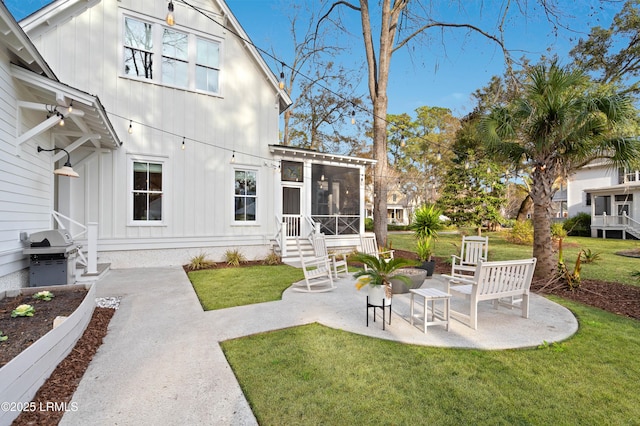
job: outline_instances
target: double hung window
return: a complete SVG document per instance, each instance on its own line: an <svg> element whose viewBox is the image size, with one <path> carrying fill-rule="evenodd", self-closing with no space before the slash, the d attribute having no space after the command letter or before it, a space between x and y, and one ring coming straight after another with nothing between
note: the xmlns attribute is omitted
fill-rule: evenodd
<svg viewBox="0 0 640 426"><path fill-rule="evenodd" d="M161 221L163 218L163 167L162 163L158 163L143 161L133 161L132 210L132 218L134 222L144 222Z"/></svg>
<svg viewBox="0 0 640 426"><path fill-rule="evenodd" d="M252 170L235 170L234 210L235 209L234 217L235 221L245 222L252 221L256 221L257 191L257 172Z"/></svg>
<svg viewBox="0 0 640 426"><path fill-rule="evenodd" d="M124 52L122 73L126 76L143 79L171 86L211 93L219 93L220 63L220 42L193 34L167 27L159 23L147 22L137 18L125 16L124 21L123 48Z"/></svg>

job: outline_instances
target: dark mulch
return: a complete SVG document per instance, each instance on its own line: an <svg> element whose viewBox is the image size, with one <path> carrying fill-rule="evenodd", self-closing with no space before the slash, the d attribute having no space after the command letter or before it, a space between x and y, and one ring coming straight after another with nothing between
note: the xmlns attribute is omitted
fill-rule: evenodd
<svg viewBox="0 0 640 426"><path fill-rule="evenodd" d="M72 350L58 366L41 387L32 401L36 410L22 413L12 425L57 425L66 410L78 409L71 404L71 399L84 373L106 334L109 321L116 310L107 308L95 308L93 315L85 331ZM0 330L10 338L0 343L0 368L46 333L51 330L54 317L59 316L68 316L77 308L86 295L86 290L76 291L54 292L55 296L50 302L34 299L29 294L0 300ZM21 317L11 318L11 311L21 304L31 304L35 309L35 315L31 317Z"/></svg>
<svg viewBox="0 0 640 426"><path fill-rule="evenodd" d="M0 367L4 366L9 361L45 334L51 330L54 319L58 316L67 316L74 312L86 295L86 289L76 291L53 292L55 296L51 301L46 301L35 299L30 295L24 295L0 300L0 329L9 339L0 343ZM35 310L35 315L31 317L11 317L12 311L20 304L28 304L33 306Z"/></svg>

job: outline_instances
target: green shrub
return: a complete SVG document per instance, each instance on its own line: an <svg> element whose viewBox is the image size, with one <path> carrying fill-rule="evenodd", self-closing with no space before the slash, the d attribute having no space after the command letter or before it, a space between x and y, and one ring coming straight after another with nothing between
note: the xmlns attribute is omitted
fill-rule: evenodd
<svg viewBox="0 0 640 426"><path fill-rule="evenodd" d="M189 263L186 267L189 271L193 271L212 268L215 267L215 262L207 259L207 253L200 253L200 254L191 258Z"/></svg>
<svg viewBox="0 0 640 426"><path fill-rule="evenodd" d="M240 265L242 263L246 263L247 261L246 257L237 249L233 249L235 250L227 250L225 253L225 261L227 265L236 267Z"/></svg>
<svg viewBox="0 0 640 426"><path fill-rule="evenodd" d="M387 227L388 231L405 231L410 230L410 227L407 225L399 225L389 224Z"/></svg>
<svg viewBox="0 0 640 426"><path fill-rule="evenodd" d="M584 263L596 263L599 259L600 261L600 253L598 252L592 252L590 248L589 250L588 248L582 250L580 255L581 255L583 264Z"/></svg>
<svg viewBox="0 0 640 426"><path fill-rule="evenodd" d="M576 236L591 237L591 216L587 213L578 213L578 214L570 218L563 222L563 228L567 231L569 236Z"/></svg>
<svg viewBox="0 0 640 426"><path fill-rule="evenodd" d="M433 204L424 204L417 209L414 214L414 219L409 228L414 231L416 238L420 239L430 237L437 239L438 237L438 231L442 230L443 226L444 226L440 218L443 212Z"/></svg>
<svg viewBox="0 0 640 426"><path fill-rule="evenodd" d="M2 331L0 331L0 342L5 341L8 339L8 336L4 335Z"/></svg>
<svg viewBox="0 0 640 426"><path fill-rule="evenodd" d="M516 244L522 245L533 244L533 225L531 220L527 220L525 221L520 221L516 222L507 235L507 241Z"/></svg>
<svg viewBox="0 0 640 426"><path fill-rule="evenodd" d="M365 218L365 230L369 232L373 232L374 228L374 222L372 218Z"/></svg>

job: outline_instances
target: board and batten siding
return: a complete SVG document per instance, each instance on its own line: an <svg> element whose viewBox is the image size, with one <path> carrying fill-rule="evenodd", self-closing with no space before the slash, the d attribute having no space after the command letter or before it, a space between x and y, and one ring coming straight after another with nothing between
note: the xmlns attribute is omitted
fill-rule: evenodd
<svg viewBox="0 0 640 426"><path fill-rule="evenodd" d="M99 97L123 145L120 149L92 155L89 147L79 147L73 155L74 160L88 158L74 167L81 177L71 182L71 195L67 204L60 206L61 212L81 222L99 222L99 248L101 260L113 260L115 267L124 266L127 254L108 254L114 251L181 249L172 259L163 258L155 264L183 263L198 252L197 248L215 248L206 252L219 256L228 248L251 247L255 255L248 252L250 258L267 253L269 239L275 234L274 205L274 169L263 164L271 158L268 145L278 143L279 111L277 93L243 41L191 9L175 2L176 30L195 33L221 42L220 93L216 95L197 92L121 76L122 36L125 15L156 23L162 23L166 14L166 2L104 0L90 3L85 11L65 20L53 20L49 28L36 27L30 37L61 81ZM134 226L129 221L130 199L129 165L134 157L163 162L163 224L156 226ZM234 166L255 169L258 175L258 220L252 225L234 224L233 211ZM196 6L211 10L217 6L217 2L193 1ZM128 134L129 120L133 120L133 134ZM236 163L229 164L234 150ZM214 16L229 25L218 13ZM184 136L186 149L180 149Z"/></svg>
<svg viewBox="0 0 640 426"><path fill-rule="evenodd" d="M50 146L50 137L47 133L24 143L18 157L16 142L17 135L38 124L45 118L41 115L25 112L18 114L17 100L31 100L28 93L10 74L10 62L6 51L0 48L0 291L24 285L27 280L25 269L28 265L28 259L21 252L26 246L20 239L20 232L30 233L51 228L51 211L53 204L53 165L50 154L44 153L37 154L36 145Z"/></svg>

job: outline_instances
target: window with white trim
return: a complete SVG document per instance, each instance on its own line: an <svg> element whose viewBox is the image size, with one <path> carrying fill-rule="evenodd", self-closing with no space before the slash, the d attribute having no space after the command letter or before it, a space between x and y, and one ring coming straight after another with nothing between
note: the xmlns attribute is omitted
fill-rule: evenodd
<svg viewBox="0 0 640 426"><path fill-rule="evenodd" d="M133 173L132 198L132 218L134 222L144 222L161 221L163 217L163 164L153 162L134 160L132 169Z"/></svg>
<svg viewBox="0 0 640 426"><path fill-rule="evenodd" d="M148 80L167 85L184 88L189 90L219 93L220 61L220 42L167 27L159 23L147 22L143 20L125 15L123 40L124 52L122 71L123 75Z"/></svg>
<svg viewBox="0 0 640 426"><path fill-rule="evenodd" d="M241 222L256 222L257 193L257 172L254 170L243 170L237 169L235 171L234 208L234 220Z"/></svg>

